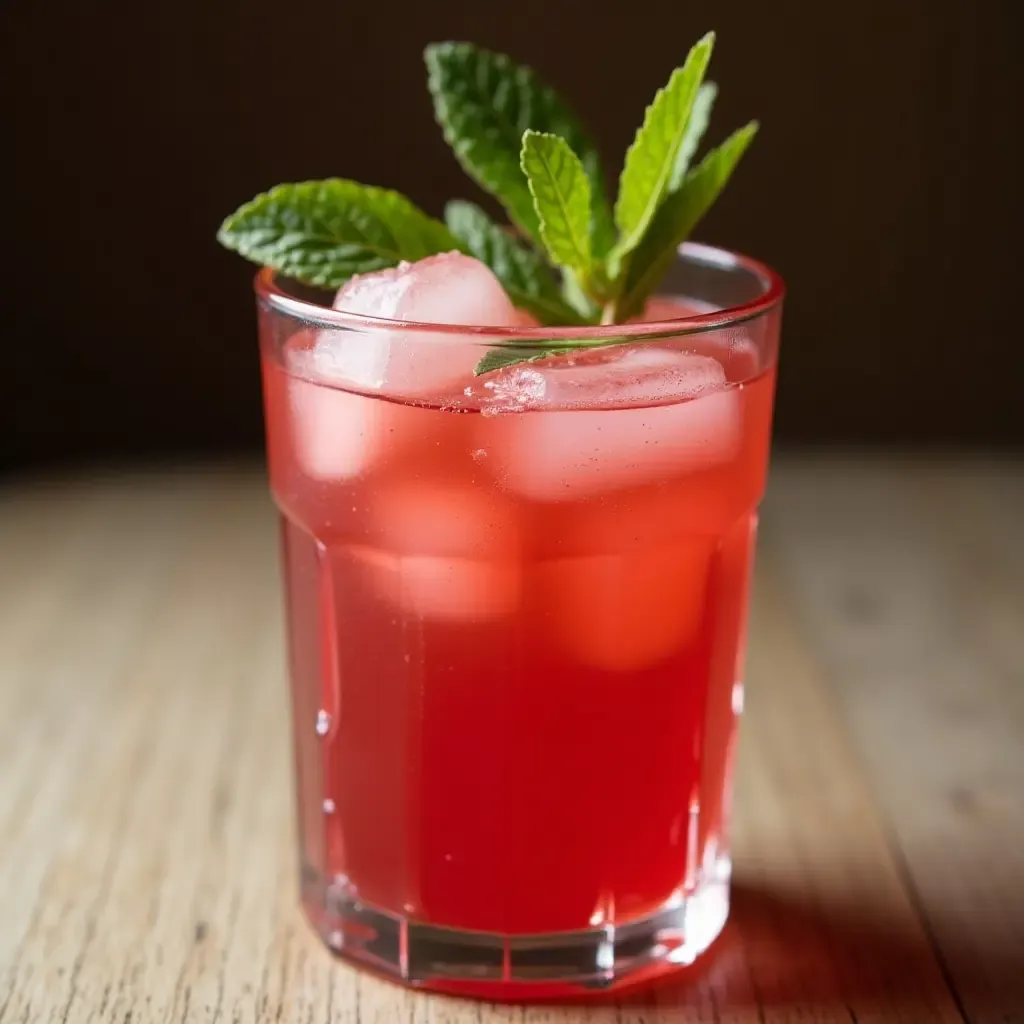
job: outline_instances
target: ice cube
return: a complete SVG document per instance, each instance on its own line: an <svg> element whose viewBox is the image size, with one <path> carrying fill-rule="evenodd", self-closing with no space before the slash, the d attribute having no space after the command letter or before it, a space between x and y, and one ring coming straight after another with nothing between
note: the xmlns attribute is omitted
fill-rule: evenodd
<svg viewBox="0 0 1024 1024"><path fill-rule="evenodd" d="M343 481L358 476L377 458L387 430L382 429L383 403L379 400L349 393L294 377L290 383L290 409L295 432L296 455L305 473L314 479Z"/></svg>
<svg viewBox="0 0 1024 1024"><path fill-rule="evenodd" d="M317 382L318 374L315 358L317 331L304 329L293 336L284 347L282 358L287 374L281 377L284 383L295 457L303 472L313 479L343 481L359 475L372 463L379 453L384 434L381 428L384 403Z"/></svg>
<svg viewBox="0 0 1024 1024"><path fill-rule="evenodd" d="M677 338L665 339L662 344L712 356L722 362L730 381L748 380L759 373L766 361L765 357L772 347L772 342L764 336L766 331L770 332L773 321L762 316L749 321L695 334L682 334ZM649 300L642 315L635 318L635 322L664 321L716 312L722 307L692 299L656 296Z"/></svg>
<svg viewBox="0 0 1024 1024"><path fill-rule="evenodd" d="M372 497L369 538L376 543L361 554L378 594L417 617L444 620L487 621L512 613L519 605L521 586L519 523L516 508L500 494L467 484L448 484L408 481L380 488Z"/></svg>
<svg viewBox="0 0 1024 1024"><path fill-rule="evenodd" d="M409 322L504 327L518 325L520 316L493 273L481 262L457 252L448 252L372 274L355 276L336 293L334 308L348 313ZM460 393L480 356L480 343L472 338L420 332L324 330L315 351L318 367L325 376L360 390L380 391L396 397L428 398Z"/></svg>
<svg viewBox="0 0 1024 1024"><path fill-rule="evenodd" d="M678 401L721 386L726 381L722 365L711 356L692 354L648 343L639 345L579 350L532 363L518 363L491 374L473 390L481 399L484 414L495 414L513 407L517 409L584 409L623 408Z"/></svg>
<svg viewBox="0 0 1024 1024"><path fill-rule="evenodd" d="M697 334L681 334L676 338L664 339L660 344L712 356L724 364L729 381L742 381L756 376L762 366L759 351L765 351L765 344L756 340L763 334L765 321L763 317L747 322ZM648 301L642 314L634 318L633 322L665 321L717 312L721 307L694 299L665 296L655 296Z"/></svg>
<svg viewBox="0 0 1024 1024"><path fill-rule="evenodd" d="M418 399L460 395L480 355L480 344L431 333L323 329L304 333L288 346L287 363L292 374L290 399L299 460L307 474L321 480L347 480L365 471L380 454L423 439L403 436L409 425L401 407L351 393L344 389ZM514 325L520 316L489 269L475 259L453 252L351 279L336 295L334 308L372 317L434 323Z"/></svg>
<svg viewBox="0 0 1024 1024"><path fill-rule="evenodd" d="M681 650L698 635L703 611L713 542L704 538L651 546L625 552L561 559L544 564L540 574L545 625L553 643L575 662L608 671L627 672L650 667Z"/></svg>
<svg viewBox="0 0 1024 1024"><path fill-rule="evenodd" d="M352 549L357 562L369 575L372 587L378 596L410 615L427 620L457 622L485 622L501 618L514 612L520 603L521 571L516 563L498 563L465 558L398 554L360 546Z"/></svg>
<svg viewBox="0 0 1024 1024"><path fill-rule="evenodd" d="M495 414L482 417L480 444L495 454L489 461L503 487L539 501L573 500L698 470L729 460L739 450L742 422L739 392L726 387L725 370L715 358L647 345L587 352L582 356L559 356L542 362L510 367L494 373L484 385L492 397L484 400L484 412Z"/></svg>

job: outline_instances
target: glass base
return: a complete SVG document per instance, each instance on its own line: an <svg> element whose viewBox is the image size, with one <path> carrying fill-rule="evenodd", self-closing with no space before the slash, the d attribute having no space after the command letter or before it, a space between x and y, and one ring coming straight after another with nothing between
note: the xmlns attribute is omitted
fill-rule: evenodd
<svg viewBox="0 0 1024 1024"><path fill-rule="evenodd" d="M647 917L588 930L531 935L511 935L438 927L368 906L354 897L345 879L327 882L310 869L303 873L303 901L309 918L330 949L348 961L406 985L473 997L503 1000L542 999L576 996L647 982L694 962L720 933L728 917L730 863L723 856L690 895L676 899Z"/></svg>

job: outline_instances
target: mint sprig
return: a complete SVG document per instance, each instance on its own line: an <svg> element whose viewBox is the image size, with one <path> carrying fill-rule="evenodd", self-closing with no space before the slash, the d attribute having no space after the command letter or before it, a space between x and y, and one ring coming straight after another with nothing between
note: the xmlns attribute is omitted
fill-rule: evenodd
<svg viewBox="0 0 1024 1024"><path fill-rule="evenodd" d="M223 223L218 236L221 243L253 261L315 286L337 288L354 276L455 249L473 255L492 269L515 305L552 326L619 323L638 315L674 260L679 247L720 194L758 129L751 121L694 165L716 97L717 87L704 79L714 44L713 33L706 34L656 94L625 158L614 209L608 202L601 162L595 146L567 105L532 69L463 41L428 45L425 58L436 118L463 169L504 207L514 228L497 225L478 206L460 200L448 204L444 223L432 218L399 193L340 179L281 185L247 203ZM477 367L477 374L609 341L584 339L517 341L489 351Z"/></svg>

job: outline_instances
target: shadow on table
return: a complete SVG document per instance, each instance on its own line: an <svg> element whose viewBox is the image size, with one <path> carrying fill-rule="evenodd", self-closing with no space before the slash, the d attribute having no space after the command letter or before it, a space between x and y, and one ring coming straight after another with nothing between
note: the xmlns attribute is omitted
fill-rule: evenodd
<svg viewBox="0 0 1024 1024"><path fill-rule="evenodd" d="M815 1007L910 1007L924 1019L940 1019L942 1007L950 1007L949 990L922 930L907 926L905 917L888 907L863 902L843 904L817 903L805 894L770 892L739 882L733 888L731 921L705 961L661 984L624 995L620 1005L629 1008L708 1007L713 1014L754 1008ZM1024 978L1010 949L984 949L958 959L958 966L978 965L977 976L958 975L957 984L977 995L986 993L1003 1006L1024 1006Z"/></svg>

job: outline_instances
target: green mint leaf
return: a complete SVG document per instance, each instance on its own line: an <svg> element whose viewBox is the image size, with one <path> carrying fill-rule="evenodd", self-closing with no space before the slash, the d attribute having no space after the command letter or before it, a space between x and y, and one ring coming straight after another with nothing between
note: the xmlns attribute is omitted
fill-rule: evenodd
<svg viewBox="0 0 1024 1024"><path fill-rule="evenodd" d="M678 248L718 197L758 130L758 122L752 121L734 133L716 149L711 150L697 166L689 172L678 190L670 195L659 210L649 230L632 256L626 269L622 295L616 310L616 321L622 321L639 313L675 258Z"/></svg>
<svg viewBox="0 0 1024 1024"><path fill-rule="evenodd" d="M591 270L592 258L590 231L591 205L591 187L582 163L565 140L556 135L528 130L523 134L521 160L537 215L540 236L553 261L578 273L585 281Z"/></svg>
<svg viewBox="0 0 1024 1024"><path fill-rule="evenodd" d="M425 214L400 193L337 178L293 184L281 184L243 205L223 222L217 236L221 244L250 260L308 284L335 289L355 274L381 270L404 260L415 261L432 254L462 248L446 226Z"/></svg>
<svg viewBox="0 0 1024 1024"><path fill-rule="evenodd" d="M544 339L528 343L509 343L493 349L483 356L473 372L476 376L521 363L528 363L582 349L602 348L627 343L630 338L623 336L606 336L599 340L591 339L568 340Z"/></svg>
<svg viewBox="0 0 1024 1024"><path fill-rule="evenodd" d="M506 345L490 350L483 356L474 369L474 375L478 376L516 364L534 362L567 350L566 347L557 346L549 348L533 346Z"/></svg>
<svg viewBox="0 0 1024 1024"><path fill-rule="evenodd" d="M714 35L708 32L691 50L684 65L673 73L667 85L658 92L647 110L644 121L626 155L615 210L615 220L620 232L620 238L613 252L620 259L638 245L666 194L684 142L698 92L712 52Z"/></svg>
<svg viewBox="0 0 1024 1024"><path fill-rule="evenodd" d="M532 130L560 135L579 156L590 178L594 197L594 223L595 247L603 254L612 244L614 231L597 150L569 109L550 86L546 85L532 69L517 64L509 58L459 41L430 44L425 51L429 87L433 100L436 118L465 172L503 204L513 222L535 241L540 241L538 220L520 163L521 140L525 131Z"/></svg>
<svg viewBox="0 0 1024 1024"><path fill-rule="evenodd" d="M445 208L445 220L453 235L464 244L469 253L491 268L515 305L528 311L544 323L560 325L580 324L585 321L561 296L558 284L540 256L517 241L510 231L493 222L484 211L474 204L464 201L450 201Z"/></svg>
<svg viewBox="0 0 1024 1024"><path fill-rule="evenodd" d="M714 82L706 82L701 85L694 102L687 128L669 181L668 192L675 192L682 183L704 135L709 125L712 109L717 96L718 88Z"/></svg>

